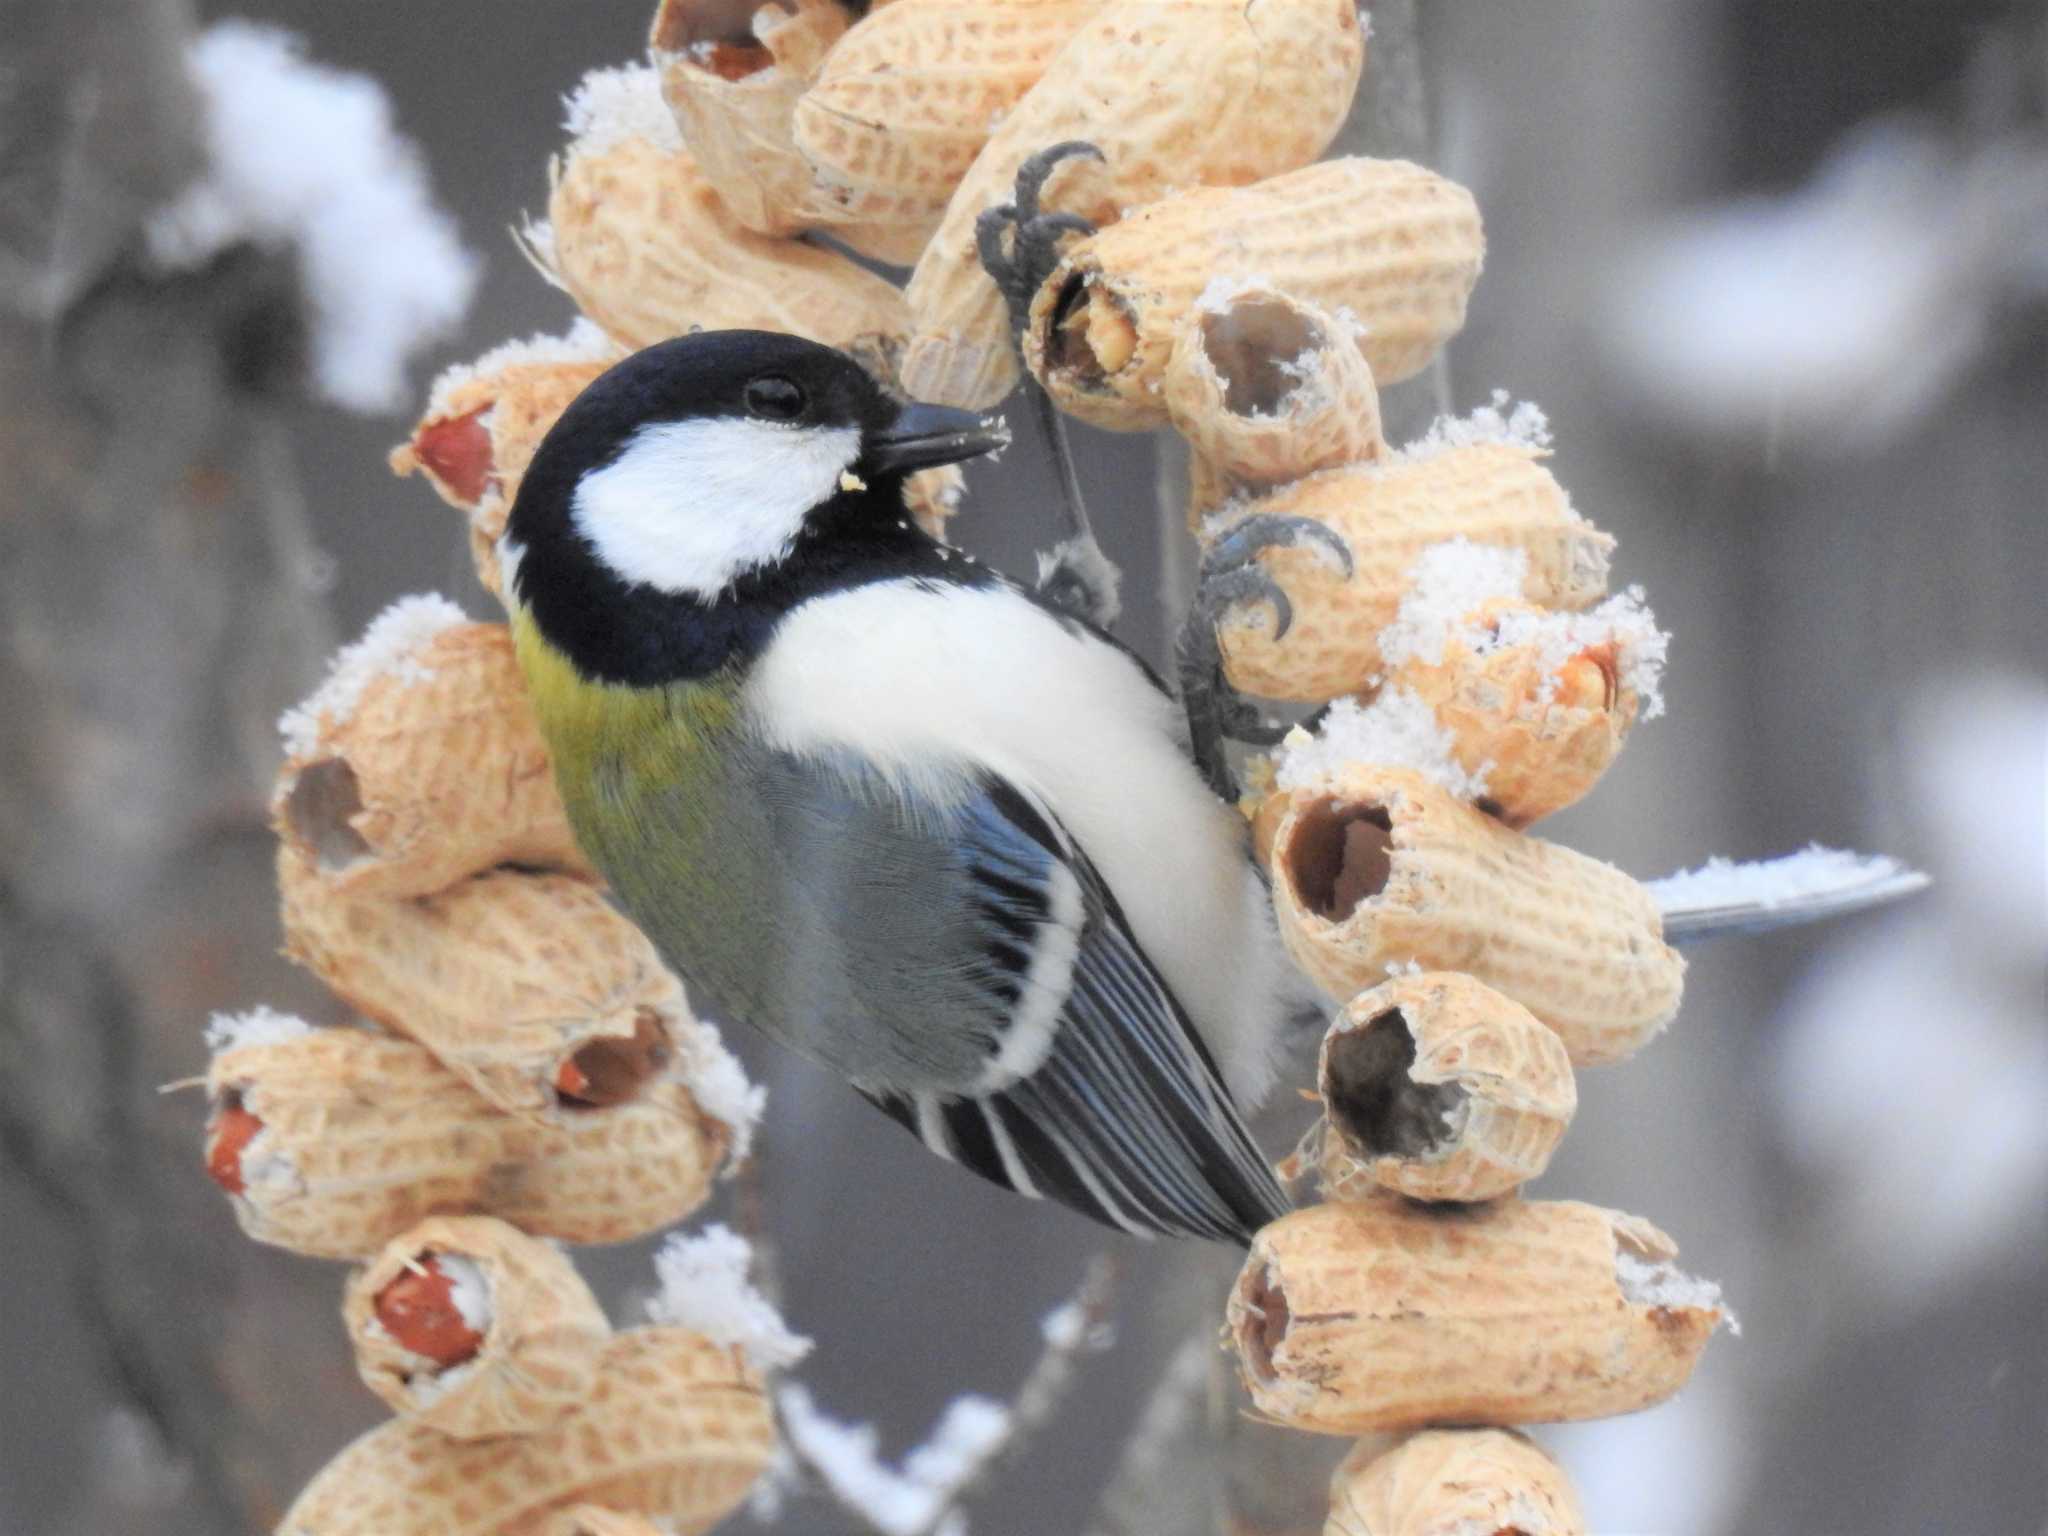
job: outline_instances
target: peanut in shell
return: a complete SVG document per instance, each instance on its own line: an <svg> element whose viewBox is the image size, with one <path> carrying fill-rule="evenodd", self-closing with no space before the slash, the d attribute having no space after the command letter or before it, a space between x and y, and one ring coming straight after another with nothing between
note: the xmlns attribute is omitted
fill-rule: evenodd
<svg viewBox="0 0 2048 1536"><path fill-rule="evenodd" d="M639 930L586 878L505 868L486 871L424 898L398 899L359 896L333 888L293 847L280 849L279 878L286 951L364 1015L418 1041L499 1109L539 1119L582 1114L591 1103L620 1103L659 1080L674 1051L674 1037L695 1027L680 985Z"/></svg>
<svg viewBox="0 0 2048 1536"><path fill-rule="evenodd" d="M402 672L383 672L365 686L344 721L321 720L317 742L287 759L272 797L272 822L281 839L316 870L322 885L353 897L407 897L431 894L480 871L509 863L591 876L590 866L574 842L505 625L469 624L442 630L422 646Z"/></svg>
<svg viewBox="0 0 2048 1536"><path fill-rule="evenodd" d="M456 1442L411 1419L392 1420L354 1441L313 1478L280 1522L277 1536L539 1536L563 1530L556 1517L582 1504L637 1517L688 1536L710 1528L734 1509L765 1468L776 1442L772 1420L760 1381L732 1351L680 1329L649 1327L616 1334L600 1357L593 1394L573 1412L533 1435Z"/></svg>
<svg viewBox="0 0 2048 1536"><path fill-rule="evenodd" d="M622 1242L673 1225L702 1203L732 1138L731 1129L704 1113L679 1079L667 1076L629 1102L540 1123L495 1109L421 1045L370 1030L331 1028L287 1040L223 1050L210 1064L209 1148L231 1127L240 1143L233 1158L235 1216L255 1241L322 1258L363 1259L429 1215L491 1214L539 1236L577 1243Z"/></svg>
<svg viewBox="0 0 2048 1536"><path fill-rule="evenodd" d="M890 377L909 324L900 290L840 253L799 240L762 235L735 219L690 150L662 148L641 137L624 137L596 149L572 149L553 174L549 208L550 240L543 246L550 271L585 314L628 347L641 347L697 329L750 328L799 335L852 352L881 377Z"/></svg>
<svg viewBox="0 0 2048 1536"><path fill-rule="evenodd" d="M1350 578L1315 546L1301 545L1264 550L1259 558L1293 603L1293 627L1277 641L1264 605L1227 616L1217 628L1226 674L1234 689L1273 698L1322 702L1371 687L1383 673L1379 634L1395 617L1417 559L1430 546L1456 538L1521 549L1529 555L1524 595L1539 606L1578 609L1596 602L1606 590L1613 539L1577 515L1561 487L1540 463L1541 451L1511 442L1473 442L1419 456L1342 466L1306 476L1258 497L1236 501L1203 526L1213 537L1241 515L1265 513L1320 521L1344 538L1354 559Z"/></svg>
<svg viewBox="0 0 2048 1536"><path fill-rule="evenodd" d="M1167 423L1164 377L1178 337L1201 297L1220 277L1246 279L1342 314L1355 325L1373 379L1383 386L1416 374L1462 325L1484 252L1477 206L1465 189L1411 163L1352 157L1315 164L1245 186L1198 187L1161 198L1070 246L1032 300L1024 335L1024 361L1063 411L1112 430L1145 430Z"/></svg>
<svg viewBox="0 0 2048 1536"><path fill-rule="evenodd" d="M520 482L542 438L575 397L626 352L593 333L590 339L574 336L530 356L492 354L473 367L454 370L436 386L427 409L406 441L392 450L388 461L395 475L423 474L439 496L466 515L472 559L481 584L503 598L496 550Z"/></svg>
<svg viewBox="0 0 2048 1536"><path fill-rule="evenodd" d="M1213 506L1224 498L1212 477L1229 486L1268 488L1328 468L1375 459L1383 450L1378 393L1370 364L1353 328L1326 310L1263 282L1248 282L1191 309L1182 319L1163 374L1163 404L1201 469L1194 477L1196 498Z"/></svg>
<svg viewBox="0 0 2048 1536"><path fill-rule="evenodd" d="M579 1504L554 1515L541 1529L541 1536L666 1536L664 1530L642 1515L627 1513L587 1504Z"/></svg>
<svg viewBox="0 0 2048 1536"><path fill-rule="evenodd" d="M1452 971L1400 975L1358 996L1330 1023L1319 1055L1318 1080L1325 1125L1321 1170L1325 1193L1353 1192L1360 1178L1417 1200L1470 1202L1498 1198L1542 1173L1568 1127L1578 1102L1571 1066L1562 1041L1524 1007L1475 979Z"/></svg>
<svg viewBox="0 0 2048 1536"><path fill-rule="evenodd" d="M1298 965L1332 996L1351 996L1408 967L1463 972L1521 1004L1558 1036L1575 1068L1623 1060L1660 1031L1678 1011L1685 961L1663 941L1658 906L1641 885L1610 865L1507 827L1414 771L1359 765L1283 793L1279 813L1259 817L1282 940Z"/></svg>
<svg viewBox="0 0 2048 1536"><path fill-rule="evenodd" d="M1494 599L1450 636L1438 663L1411 656L1386 672L1386 686L1405 688L1425 701L1450 741L1452 756L1468 774L1485 767L1485 799L1506 823L1520 828L1576 802L1591 790L1618 755L1637 716L1641 698L1624 680L1615 642L1588 647L1554 666L1541 639L1480 647L1474 633L1514 612L1541 623L1536 605Z"/></svg>
<svg viewBox="0 0 2048 1536"><path fill-rule="evenodd" d="M1330 1513L1323 1536L1518 1536L1586 1536L1586 1525L1576 1492L1560 1466L1523 1434L1496 1428L1421 1430L1389 1448L1373 1441L1361 1442L1339 1465L1331 1479Z"/></svg>
<svg viewBox="0 0 2048 1536"><path fill-rule="evenodd" d="M402 1415L460 1441L533 1433L581 1405L594 1391L598 1365L612 1332L595 1297L563 1252L502 1221L484 1216L436 1216L395 1237L373 1260L350 1275L342 1313L354 1347L358 1372L369 1388ZM481 1278L488 1315L473 1355L449 1367L409 1347L380 1321L380 1297L424 1264L440 1264L452 1257L470 1265Z"/></svg>
<svg viewBox="0 0 2048 1536"><path fill-rule="evenodd" d="M1256 1408L1283 1425L1318 1433L1352 1435L1446 1424L1509 1425L1602 1417L1651 1407L1682 1387L1724 1314L1716 1288L1676 1272L1671 1240L1644 1221L1578 1202L1501 1201L1470 1207L1430 1207L1391 1199L1299 1209L1258 1233L1227 1304L1227 1331Z"/></svg>
<svg viewBox="0 0 2048 1536"><path fill-rule="evenodd" d="M1044 72L990 136L955 192L905 291L915 329L904 360L903 383L912 397L971 409L994 405L1015 385L1018 374L1004 300L980 264L974 227L982 211L1013 201L1017 171L1027 158L1062 141L1083 140L1099 147L1104 163L1070 159L1059 167L1043 190L1044 210L1077 213L1102 225L1179 187L1247 184L1310 163L1330 143L1349 109L1364 57L1364 36L1351 0L1111 0L1052 57Z"/></svg>
<svg viewBox="0 0 2048 1536"><path fill-rule="evenodd" d="M925 239L936 230L950 199L995 127L1039 78L1051 58L1107 0L899 0L857 22L829 52L817 77L794 105L794 143L813 172L813 200L832 211L831 222L903 226Z"/></svg>

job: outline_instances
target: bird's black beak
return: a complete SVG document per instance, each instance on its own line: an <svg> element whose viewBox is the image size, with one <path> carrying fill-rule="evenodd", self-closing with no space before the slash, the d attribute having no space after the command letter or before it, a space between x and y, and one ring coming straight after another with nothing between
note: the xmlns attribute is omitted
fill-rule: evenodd
<svg viewBox="0 0 2048 1536"><path fill-rule="evenodd" d="M973 412L924 403L913 403L905 406L887 428L869 438L864 459L867 466L882 472L903 472L959 462L1000 450L1010 444L1010 433L1000 417L986 418Z"/></svg>

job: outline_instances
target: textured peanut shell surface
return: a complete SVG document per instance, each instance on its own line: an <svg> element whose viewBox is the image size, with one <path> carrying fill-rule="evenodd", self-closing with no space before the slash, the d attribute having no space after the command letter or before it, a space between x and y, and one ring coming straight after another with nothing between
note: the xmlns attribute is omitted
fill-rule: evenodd
<svg viewBox="0 0 2048 1536"><path fill-rule="evenodd" d="M1246 1385L1260 1411L1296 1429L1352 1435L1449 1423L1505 1425L1591 1418L1634 1411L1666 1399L1683 1385L1723 1314L1718 1306L1630 1300L1621 1278L1624 1264L1669 1262L1676 1249L1649 1224L1579 1202L1500 1201L1485 1206L1437 1208L1387 1200L1303 1208L1268 1226L1256 1238L1227 1305L1228 1328Z"/></svg>
<svg viewBox="0 0 2048 1536"><path fill-rule="evenodd" d="M388 462L396 475L422 474L444 500L466 514L472 559L481 583L494 594L503 596L496 549L522 478L545 433L576 396L625 353L621 350L596 358L508 364L468 378L434 402L407 440L392 451Z"/></svg>
<svg viewBox="0 0 2048 1536"><path fill-rule="evenodd" d="M1576 1089L1567 1053L1559 1037L1521 1005L1473 978L1452 971L1400 975L1352 999L1327 1030L1319 1058L1318 1085L1333 1146L1326 1144L1322 1168L1326 1183L1359 1172L1383 1187L1421 1201L1478 1201L1504 1195L1543 1172L1576 1111Z"/></svg>
<svg viewBox="0 0 2048 1536"><path fill-rule="evenodd" d="M1511 829L1412 771L1359 766L1289 793L1278 820L1260 817L1272 836L1267 855L1281 937L1298 964L1331 995L1349 997L1412 964L1429 970L1462 971L1518 1002L1557 1034L1575 1067L1619 1061L1641 1047L1677 1014L1685 963L1662 939L1660 913L1647 890L1613 866Z"/></svg>
<svg viewBox="0 0 2048 1536"><path fill-rule="evenodd" d="M1406 688L1426 702L1450 740L1452 756L1468 774L1486 768L1486 799L1505 822L1520 827L1571 805L1588 793L1620 752L1639 710L1640 698L1621 678L1616 647L1611 643L1580 652L1555 669L1547 664L1542 643L1532 642L1477 650L1465 635L1453 635L1438 663L1411 656L1387 673L1387 686ZM1476 616L1482 621L1512 609L1533 611L1533 605L1496 600Z"/></svg>
<svg viewBox="0 0 2048 1536"><path fill-rule="evenodd" d="M813 172L813 198L836 212L833 222L869 222L908 226L928 238L992 130L1036 82L1050 59L1107 0L901 0L862 19L830 50L818 76L795 104L794 141Z"/></svg>
<svg viewBox="0 0 2048 1536"><path fill-rule="evenodd" d="M541 1529L541 1536L668 1536L665 1531L642 1515L626 1513L586 1504L580 1504L555 1514Z"/></svg>
<svg viewBox="0 0 2048 1536"><path fill-rule="evenodd" d="M695 329L753 328L795 334L853 352L879 374L889 375L908 328L908 316L900 290L838 252L804 241L763 235L736 221L689 150L661 150L642 138L626 138L598 151L573 151L555 177L549 205L553 271L584 313L629 347L641 347Z"/></svg>
<svg viewBox="0 0 2048 1536"><path fill-rule="evenodd" d="M844 33L850 18L836 0L794 0L788 7L763 6L760 15L769 25L754 32L762 47L726 50L729 58L747 49L754 56L734 67L714 67L698 53L699 46L723 41L702 31L702 7L689 0L661 0L652 23L649 46L661 77L661 88L690 151L734 219L749 230L768 235L793 235L816 221L810 207L810 170L791 137L794 106L821 64L825 51Z"/></svg>
<svg viewBox="0 0 2048 1536"><path fill-rule="evenodd" d="M640 1049L642 1072L657 1071L675 1035L694 1026L681 986L640 931L588 879L512 869L494 869L413 901L359 897L335 890L292 848L280 850L279 876L286 951L365 1015L417 1040L500 1109L538 1118L582 1111L561 1108L556 1086L566 1065L610 1041L619 1069L632 1069L625 1054Z"/></svg>
<svg viewBox="0 0 2048 1536"><path fill-rule="evenodd" d="M1432 545L1457 538L1524 550L1529 557L1524 596L1543 607L1578 609L1605 594L1613 539L1576 515L1561 487L1540 463L1538 450L1496 441L1449 447L1422 457L1340 467L1305 477L1257 498L1238 502L1210 527L1221 532L1236 515L1255 513L1307 518L1331 528L1349 544L1354 563L1350 577L1314 546L1293 546L1264 551L1259 558L1293 603L1293 626L1276 641L1265 605L1227 617L1217 628L1227 676L1236 689L1273 698L1320 702L1363 690L1382 674L1378 635L1394 619L1418 557Z"/></svg>
<svg viewBox="0 0 2048 1536"><path fill-rule="evenodd" d="M1331 1479L1330 1515L1323 1536L1585 1536L1586 1526L1577 1495L1561 1467L1525 1436L1505 1429L1470 1428L1421 1431L1390 1448L1364 1441L1341 1462Z"/></svg>
<svg viewBox="0 0 2048 1536"><path fill-rule="evenodd" d="M1142 430L1165 424L1169 412L1162 387L1175 341L1200 296L1217 278L1255 280L1354 319L1372 376L1382 386L1417 373L1462 325L1484 252L1478 209L1466 190L1410 162L1344 157L1243 186L1195 188L1160 199L1071 246L1032 300L1024 337L1024 360L1061 409L1106 429Z"/></svg>
<svg viewBox="0 0 2048 1536"><path fill-rule="evenodd" d="M1318 471L1377 458L1383 448L1378 393L1370 364L1352 328L1324 309L1265 283L1252 283L1211 305L1198 305L1181 320L1163 376L1162 400L1175 428L1187 442L1205 480L1213 474L1238 487L1268 488ZM1198 493L1211 505L1223 498L1206 485Z"/></svg>
<svg viewBox="0 0 2048 1536"><path fill-rule="evenodd" d="M467 1440L535 1432L583 1403L594 1392L600 1358L611 1335L603 1310L568 1258L555 1248L493 1217L431 1217L394 1239L374 1259L349 1277L342 1314L354 1346L359 1376L394 1410L455 1439ZM477 1266L487 1287L491 1318L475 1358L446 1369L402 1346L377 1320L377 1297L422 1257L464 1258Z"/></svg>
<svg viewBox="0 0 2048 1536"><path fill-rule="evenodd" d="M430 1214L493 1214L536 1235L577 1243L617 1243L671 1226L702 1203L732 1137L727 1127L703 1113L681 1082L667 1078L632 1102L540 1123L498 1111L415 1042L364 1030L324 1028L294 1039L224 1051L210 1065L208 1085L216 1110L238 1105L261 1125L239 1161L245 1190L232 1199L238 1220L249 1237L320 1258L365 1258Z"/></svg>
<svg viewBox="0 0 2048 1536"><path fill-rule="evenodd" d="M383 672L365 686L344 721L322 720L318 743L285 763L272 800L273 827L328 888L353 896L418 896L438 891L474 873L505 863L589 874L566 820L505 625L468 624L441 631L421 646L402 673Z"/></svg>
<svg viewBox="0 0 2048 1536"><path fill-rule="evenodd" d="M600 1358L593 1393L580 1408L536 1434L466 1442L452 1441L430 1427L399 1418L371 1431L342 1451L307 1485L277 1528L278 1536L536 1536L556 1530L555 1515L582 1503L658 1521L683 1534L705 1531L734 1509L763 1470L774 1446L774 1427L760 1383L733 1352L677 1328L640 1328L615 1336Z"/></svg>
<svg viewBox="0 0 2048 1536"><path fill-rule="evenodd" d="M978 258L974 225L983 210L1012 201L1018 169L1029 156L1065 140L1086 140L1101 149L1105 163L1067 162L1048 183L1042 207L1107 223L1177 187L1244 184L1307 164L1323 151L1344 120L1362 67L1365 43L1352 0L1112 0L1055 54L1043 74L997 127L961 181L906 290L915 330L904 361L904 387L915 398L972 408L990 407L1011 390L1018 376L1004 301Z"/></svg>

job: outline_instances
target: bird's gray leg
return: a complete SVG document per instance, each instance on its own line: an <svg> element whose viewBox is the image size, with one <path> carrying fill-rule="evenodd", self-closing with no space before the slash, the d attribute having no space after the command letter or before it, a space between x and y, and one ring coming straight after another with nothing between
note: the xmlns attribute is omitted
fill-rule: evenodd
<svg viewBox="0 0 2048 1536"><path fill-rule="evenodd" d="M1060 242L1069 234L1092 234L1095 225L1076 214L1042 212L1038 203L1046 181L1061 162L1076 155L1102 159L1096 146L1079 140L1058 143L1028 158L1019 168L1013 202L983 210L975 226L980 261L1003 296L1009 312L1013 342L1019 349L1032 300L1060 260ZM1061 415L1035 379L1024 384L1051 453L1060 490L1064 536L1040 557L1039 594L1064 609L1106 627L1118 614L1120 573L1100 550L1085 506Z"/></svg>
<svg viewBox="0 0 2048 1536"><path fill-rule="evenodd" d="M1285 727L1273 725L1231 688L1224 677L1216 626L1229 610L1239 604L1265 602L1274 610L1274 639L1283 638L1292 625L1292 601L1255 558L1264 549L1312 541L1337 560L1348 580L1353 570L1352 554L1344 538L1325 525L1306 518L1254 513L1239 520L1206 550L1198 570L1195 596L1177 641L1177 661L1183 709L1187 717L1191 751L1199 771L1219 797L1235 799L1238 793L1226 756L1226 739L1271 746L1284 734Z"/></svg>

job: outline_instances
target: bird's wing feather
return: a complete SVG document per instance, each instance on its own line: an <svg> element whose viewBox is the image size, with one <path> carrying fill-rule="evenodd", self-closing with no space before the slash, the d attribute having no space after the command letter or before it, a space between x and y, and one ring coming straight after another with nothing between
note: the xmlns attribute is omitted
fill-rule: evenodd
<svg viewBox="0 0 2048 1536"><path fill-rule="evenodd" d="M1204 1045L1129 931L1123 915L1086 856L1023 791L985 773L957 815L952 840L966 874L989 996L999 1022L992 1049L975 1081L921 1092L864 1091L939 1153L1023 1194L1051 1197L1127 1230L1243 1240L1287 1208L1271 1170L1244 1128Z"/></svg>

